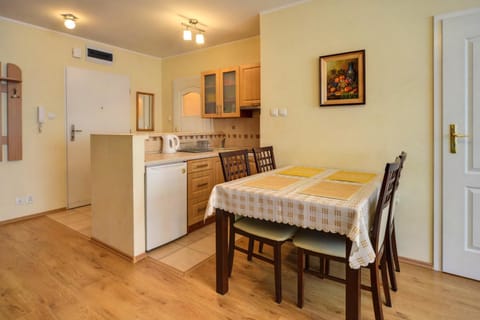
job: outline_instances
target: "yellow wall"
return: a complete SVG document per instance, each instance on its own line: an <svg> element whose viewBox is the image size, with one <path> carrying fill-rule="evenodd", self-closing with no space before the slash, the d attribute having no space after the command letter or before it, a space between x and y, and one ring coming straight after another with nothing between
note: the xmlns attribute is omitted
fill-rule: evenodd
<svg viewBox="0 0 480 320"><path fill-rule="evenodd" d="M59 33L0 19L0 60L4 69L6 62L17 64L22 69L23 83L23 160L11 162L6 161L0 162L0 221L60 208L66 207L66 160L65 121L65 84L64 79L65 67L71 66L126 75L130 78L131 90L131 127L135 130L135 91L153 92L158 102L156 116L157 130L161 131L162 117L159 111L161 92L161 59L138 54L113 47L115 61L113 65L109 66L87 62L83 59L75 59L70 55L73 47L85 48L87 41ZM55 120L47 120L43 127L43 132L39 134L36 122L36 108L39 104L44 106L48 112L54 112L57 116ZM29 205L15 205L15 196L33 195L34 204ZM5 100L2 105L5 109Z"/></svg>
<svg viewBox="0 0 480 320"><path fill-rule="evenodd" d="M162 60L162 97L163 127L164 131L173 131L173 122L168 119L173 119L173 80L185 77L200 76L200 72L243 64L258 63L260 60L260 42L259 37L255 37L210 48L203 49L187 54L166 58Z"/></svg>
<svg viewBox="0 0 480 320"><path fill-rule="evenodd" d="M392 161L404 149L408 154L400 189L400 201L396 220L399 255L426 262L432 263L433 210L433 15L480 6L480 0L421 0L388 1L368 0L313 1L261 16L262 111L261 120L261 145L274 145L279 164L303 164L366 170L382 172L386 161ZM319 56L356 50L366 49L366 104L362 106L348 106L324 108L319 108ZM272 118L266 111L274 107L288 109L288 118Z"/></svg>

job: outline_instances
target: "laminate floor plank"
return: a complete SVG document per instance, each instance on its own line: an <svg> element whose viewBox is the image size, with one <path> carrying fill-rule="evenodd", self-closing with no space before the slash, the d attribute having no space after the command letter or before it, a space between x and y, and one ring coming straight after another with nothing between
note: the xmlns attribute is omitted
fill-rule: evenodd
<svg viewBox="0 0 480 320"><path fill-rule="evenodd" d="M274 283L272 266L256 259L250 262L241 254L236 253L229 293L222 296L215 293L215 257L212 257L185 273L179 273L149 257L135 264L131 263L108 250L98 246L79 233L45 217L33 219L0 226L0 319L13 320L54 319L96 319L100 320L113 319L281 319L344 319L344 285L328 280L319 279L309 274L305 275L305 305L303 309L296 308L296 249L288 242L282 248L283 261L282 268L283 300L281 304L274 303ZM392 294L393 308L383 307L385 319L435 320L442 319L480 319L480 282L433 271L409 264L402 264L402 270L397 276L399 291ZM362 320L374 318L370 292L362 291ZM340 266L333 264L331 269L340 275L343 271ZM362 272L362 280L368 283L368 272Z"/></svg>

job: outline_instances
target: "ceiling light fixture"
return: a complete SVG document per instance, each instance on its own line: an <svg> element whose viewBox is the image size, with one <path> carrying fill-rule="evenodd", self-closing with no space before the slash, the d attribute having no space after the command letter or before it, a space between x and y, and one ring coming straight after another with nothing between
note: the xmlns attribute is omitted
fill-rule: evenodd
<svg viewBox="0 0 480 320"><path fill-rule="evenodd" d="M183 40L188 41L192 40L192 32L189 28L188 25L185 30L183 32Z"/></svg>
<svg viewBox="0 0 480 320"><path fill-rule="evenodd" d="M196 43L199 44L204 44L205 42L204 34L202 33L197 33L195 39L196 39Z"/></svg>
<svg viewBox="0 0 480 320"><path fill-rule="evenodd" d="M196 32L195 38L195 42L198 44L204 44L205 42L205 38L204 36L205 30L198 28L197 25L200 22L196 19L188 19L188 24L186 23L181 23L185 28L183 31L183 40L187 41L191 41L193 39L192 34L192 30Z"/></svg>
<svg viewBox="0 0 480 320"><path fill-rule="evenodd" d="M76 26L76 21L78 18L74 15L70 13L66 14L62 14L62 15L64 18L64 24L67 29L74 29Z"/></svg>

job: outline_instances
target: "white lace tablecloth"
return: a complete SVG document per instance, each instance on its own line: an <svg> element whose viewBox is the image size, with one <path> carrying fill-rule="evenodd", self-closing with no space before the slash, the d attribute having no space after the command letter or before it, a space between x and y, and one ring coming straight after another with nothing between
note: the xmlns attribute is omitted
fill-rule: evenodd
<svg viewBox="0 0 480 320"><path fill-rule="evenodd" d="M307 178L282 175L278 173L293 166L275 170L216 185L211 193L205 214L205 218L214 214L216 208L239 215L298 226L304 228L308 228L345 235L353 242L349 262L350 268L357 269L374 261L375 254L369 238L369 231L370 219L374 214L382 177L378 175L370 181L361 185L360 189L347 200L342 200L317 196L302 194L302 190L323 180L339 169L328 169L312 177ZM244 185L270 175L294 179L295 182L279 190L272 190Z"/></svg>

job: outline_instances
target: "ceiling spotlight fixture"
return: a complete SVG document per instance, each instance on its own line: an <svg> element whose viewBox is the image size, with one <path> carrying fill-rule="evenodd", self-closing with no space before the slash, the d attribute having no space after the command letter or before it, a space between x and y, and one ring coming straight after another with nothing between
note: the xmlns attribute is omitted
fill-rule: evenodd
<svg viewBox="0 0 480 320"><path fill-rule="evenodd" d="M62 15L64 18L64 24L67 29L74 29L76 26L76 21L78 18L74 15L70 13L66 14L62 14Z"/></svg>
<svg viewBox="0 0 480 320"><path fill-rule="evenodd" d="M195 39L197 44L204 44L205 40L204 35L203 33L197 33Z"/></svg>
<svg viewBox="0 0 480 320"><path fill-rule="evenodd" d="M195 38L195 42L198 44L204 44L205 42L205 38L204 36L205 30L198 28L197 25L200 22L196 19L188 19L188 24L186 23L181 23L185 28L183 31L183 40L187 41L191 41L193 38L192 30L196 33Z"/></svg>
<svg viewBox="0 0 480 320"><path fill-rule="evenodd" d="M183 32L183 40L188 41L192 40L192 32L189 28L188 25L185 30Z"/></svg>

